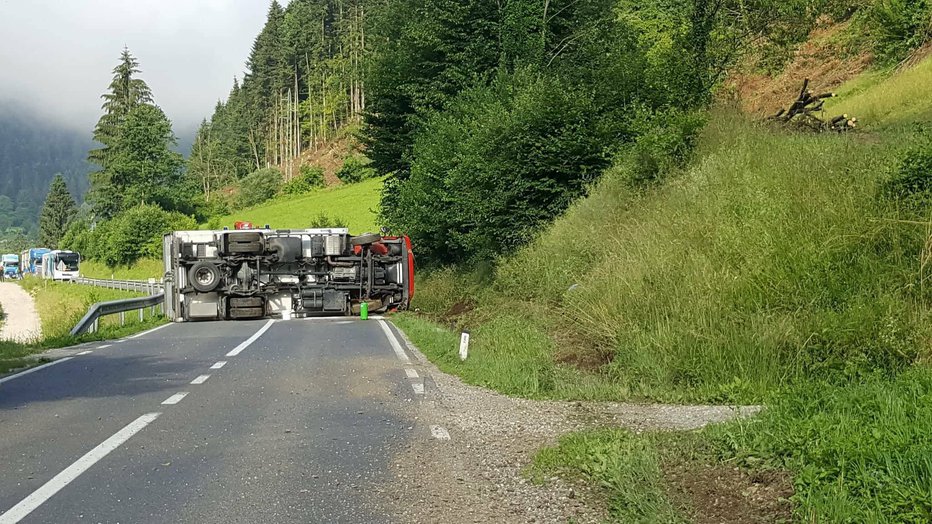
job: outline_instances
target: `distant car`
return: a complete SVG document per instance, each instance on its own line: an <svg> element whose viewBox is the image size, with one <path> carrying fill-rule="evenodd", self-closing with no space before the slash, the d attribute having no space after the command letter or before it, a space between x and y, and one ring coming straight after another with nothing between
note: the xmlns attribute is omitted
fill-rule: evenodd
<svg viewBox="0 0 932 524"><path fill-rule="evenodd" d="M414 292L414 259L409 238L374 234L352 235L343 227L293 230L251 229L201 231L178 231L165 236L163 246L166 315L176 321L238 319L273 317L302 317L316 315L353 315L363 311L376 313L407 308Z"/></svg>

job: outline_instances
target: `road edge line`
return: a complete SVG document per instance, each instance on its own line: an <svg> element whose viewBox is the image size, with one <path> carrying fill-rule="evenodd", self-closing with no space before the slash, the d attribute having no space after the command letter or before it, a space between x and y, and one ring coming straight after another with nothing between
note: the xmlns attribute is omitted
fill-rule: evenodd
<svg viewBox="0 0 932 524"><path fill-rule="evenodd" d="M0 384L2 384L20 377L67 361L73 359L70 355L69 357L65 357L33 367L27 369L6 377L0 378Z"/></svg>
<svg viewBox="0 0 932 524"><path fill-rule="evenodd" d="M238 355L265 333L275 322L275 319L269 321L254 334L245 341L226 354L227 357L233 357Z"/></svg>
<svg viewBox="0 0 932 524"><path fill-rule="evenodd" d="M0 515L0 524L16 524L77 478L95 464L101 460L155 420L160 416L160 412L144 414L126 426L81 457L10 509Z"/></svg>

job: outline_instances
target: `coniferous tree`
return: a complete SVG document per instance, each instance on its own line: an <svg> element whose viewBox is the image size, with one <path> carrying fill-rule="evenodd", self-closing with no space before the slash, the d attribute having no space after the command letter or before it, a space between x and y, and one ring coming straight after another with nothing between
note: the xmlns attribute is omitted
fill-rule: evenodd
<svg viewBox="0 0 932 524"><path fill-rule="evenodd" d="M152 93L147 84L136 76L140 71L138 62L131 54L128 49L124 48L119 64L113 69L113 77L107 93L103 94L104 103L102 108L105 112L98 122L94 132L94 140L103 146L89 152L89 160L101 168L90 175L91 186L86 199L92 204L95 214L103 218L108 218L120 211L122 199L121 188L113 182L112 164L126 119L136 107L152 102Z"/></svg>
<svg viewBox="0 0 932 524"><path fill-rule="evenodd" d="M53 180L39 218L39 243L53 249L58 248L59 242L76 212L76 203L70 192L62 175L58 173Z"/></svg>

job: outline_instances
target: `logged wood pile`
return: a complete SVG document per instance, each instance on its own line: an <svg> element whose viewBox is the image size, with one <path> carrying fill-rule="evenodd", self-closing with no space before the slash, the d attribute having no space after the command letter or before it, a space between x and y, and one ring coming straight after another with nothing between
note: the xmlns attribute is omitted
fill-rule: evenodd
<svg viewBox="0 0 932 524"><path fill-rule="evenodd" d="M809 78L804 80L798 98L786 109L782 109L768 119L793 127L820 132L828 131L845 132L857 127L857 119L846 114L840 115L830 118L825 117L824 106L825 100L837 96L832 92L816 94L809 90Z"/></svg>

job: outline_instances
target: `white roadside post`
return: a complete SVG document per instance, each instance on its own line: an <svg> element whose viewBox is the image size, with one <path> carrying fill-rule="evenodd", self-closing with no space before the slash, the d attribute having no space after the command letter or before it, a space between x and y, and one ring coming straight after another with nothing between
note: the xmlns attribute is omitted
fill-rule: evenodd
<svg viewBox="0 0 932 524"><path fill-rule="evenodd" d="M466 361L468 354L468 349L470 338L470 334L468 330L464 330L461 335L459 351L459 356L461 361Z"/></svg>

